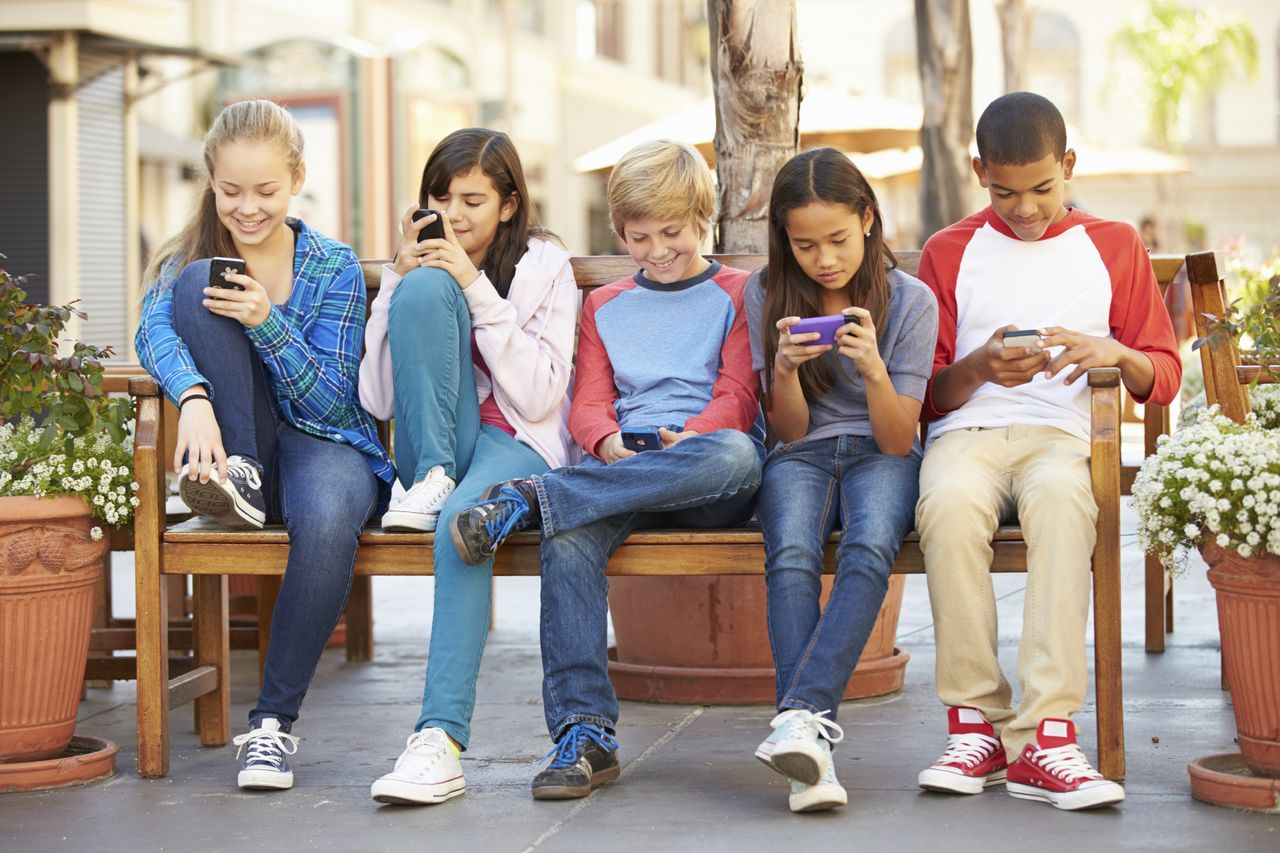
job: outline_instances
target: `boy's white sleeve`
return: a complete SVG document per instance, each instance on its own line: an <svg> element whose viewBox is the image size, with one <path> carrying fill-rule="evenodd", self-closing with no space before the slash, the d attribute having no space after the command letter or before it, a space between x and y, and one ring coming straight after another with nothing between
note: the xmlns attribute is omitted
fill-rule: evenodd
<svg viewBox="0 0 1280 853"><path fill-rule="evenodd" d="M394 390L391 355L387 333L389 307L393 291L401 279L390 264L384 264L378 293L370 307L370 314L365 331L365 352L359 367L358 392L361 406L376 418L386 420L391 419L394 409Z"/></svg>

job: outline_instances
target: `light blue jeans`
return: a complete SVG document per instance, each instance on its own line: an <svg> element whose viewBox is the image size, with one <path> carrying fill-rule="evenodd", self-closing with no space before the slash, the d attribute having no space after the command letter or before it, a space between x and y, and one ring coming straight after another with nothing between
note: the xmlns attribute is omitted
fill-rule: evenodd
<svg viewBox="0 0 1280 853"><path fill-rule="evenodd" d="M776 673L777 710L802 709L817 713L827 711L833 720L846 687L877 617L903 536L912 528L918 492L919 451L900 457L881 454L873 438L844 435L787 445L772 453L765 466L756 509L765 539L768 626ZM819 608L824 545L838 522L841 532L837 551L834 586L824 611Z"/></svg>
<svg viewBox="0 0 1280 853"><path fill-rule="evenodd" d="M495 426L480 423L472 360L470 315L462 293L449 274L430 268L411 271L393 292L387 325L395 384L395 456L401 482L407 489L438 464L458 483L442 508L433 547L435 582L434 609L422 708L414 730L439 726L465 749L469 742L477 679L490 618L492 561L469 567L462 562L447 532L451 519L458 511L475 503L484 489L495 482L545 472L548 466L534 450Z"/></svg>
<svg viewBox="0 0 1280 853"><path fill-rule="evenodd" d="M607 673L607 579L604 571L610 556L633 529L656 526L694 528L726 527L741 524L750 517L761 470L759 446L750 436L729 428L690 438L664 450L641 453L607 466L596 457L588 457L579 467L563 468L533 478L541 507L543 535L540 554L542 583L541 640L544 674L544 713L550 736L557 741L575 723L588 723L614 733L618 718L618 702Z"/></svg>

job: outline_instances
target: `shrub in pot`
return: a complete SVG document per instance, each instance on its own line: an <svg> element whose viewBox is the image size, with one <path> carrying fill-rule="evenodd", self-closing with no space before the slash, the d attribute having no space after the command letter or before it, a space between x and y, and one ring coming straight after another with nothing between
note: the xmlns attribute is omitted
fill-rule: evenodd
<svg viewBox="0 0 1280 853"><path fill-rule="evenodd" d="M49 307L26 304L25 279L0 270L0 762L37 760L62 754L72 736L90 636L94 587L101 575L106 539L102 525L128 526L137 502L127 430L133 403L103 395L101 361L111 351L60 339L72 316L85 317L74 305Z"/></svg>

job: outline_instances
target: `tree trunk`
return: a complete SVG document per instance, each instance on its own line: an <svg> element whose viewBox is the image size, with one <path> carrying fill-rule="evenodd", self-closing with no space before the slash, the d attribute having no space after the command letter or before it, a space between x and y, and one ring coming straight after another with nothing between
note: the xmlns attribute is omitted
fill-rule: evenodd
<svg viewBox="0 0 1280 853"><path fill-rule="evenodd" d="M922 85L923 117L921 132L923 162L921 174L921 241L971 212L969 177L971 171L969 149L974 127L972 112L972 49L968 0L915 0L917 32L917 53Z"/></svg>
<svg viewBox="0 0 1280 853"><path fill-rule="evenodd" d="M1030 36L1036 11L1027 9L1025 0L1003 0L996 5L1001 28L1004 80L1004 93L1026 91L1026 63L1029 50Z"/></svg>
<svg viewBox="0 0 1280 853"><path fill-rule="evenodd" d="M802 64L798 53L794 0L708 0L708 22L711 41L710 62L715 98L717 125L714 143L719 190L715 245L718 252L763 252L767 244L767 210L773 179L780 166L798 151L798 126Z"/></svg>

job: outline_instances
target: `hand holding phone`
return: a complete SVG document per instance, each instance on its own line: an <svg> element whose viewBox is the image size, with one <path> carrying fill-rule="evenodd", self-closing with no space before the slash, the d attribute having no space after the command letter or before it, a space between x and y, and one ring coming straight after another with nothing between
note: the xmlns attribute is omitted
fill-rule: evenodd
<svg viewBox="0 0 1280 853"><path fill-rule="evenodd" d="M225 275L229 273L242 275L246 274L247 266L243 259L222 257L216 257L211 260L209 286L224 289L244 290L243 285L225 280Z"/></svg>
<svg viewBox="0 0 1280 853"><path fill-rule="evenodd" d="M635 452L640 452L663 449L664 445L660 433L656 430L622 430L621 439L624 447Z"/></svg>
<svg viewBox="0 0 1280 853"><path fill-rule="evenodd" d="M835 345L836 329L850 322L858 322L857 319L841 314L803 318L789 327L788 332L792 337L802 334L815 332L819 334L819 339L798 343L801 346Z"/></svg>
<svg viewBox="0 0 1280 853"><path fill-rule="evenodd" d="M1038 345L1041 337L1039 329L1022 329L1020 330L1009 330L1002 333L1002 345L1004 349L1019 348L1035 349Z"/></svg>
<svg viewBox="0 0 1280 853"><path fill-rule="evenodd" d="M419 243L429 239L445 239L446 236L442 213L432 209L417 209L412 215L412 221L417 222L433 214L435 218L423 225L418 232L417 239Z"/></svg>

